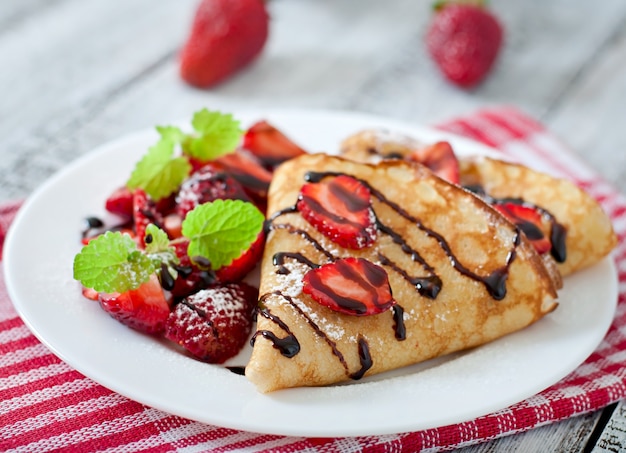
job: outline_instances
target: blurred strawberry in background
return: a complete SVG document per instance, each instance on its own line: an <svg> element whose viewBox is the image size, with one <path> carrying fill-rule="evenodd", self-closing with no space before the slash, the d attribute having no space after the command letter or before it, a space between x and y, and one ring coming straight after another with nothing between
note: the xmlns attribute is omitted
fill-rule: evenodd
<svg viewBox="0 0 626 453"><path fill-rule="evenodd" d="M503 35L503 29L497 18L485 6L484 1L479 0L453 1L439 1L435 5L435 14L426 33L426 44L428 51L443 74L449 81L463 88L470 88L483 81L490 71L502 47Z"/></svg>
<svg viewBox="0 0 626 453"><path fill-rule="evenodd" d="M202 0L199 5L195 14L190 35L182 50L180 60L180 74L183 80L196 87L207 88L221 83L251 63L261 52L267 40L269 27L269 16L262 0Z"/></svg>

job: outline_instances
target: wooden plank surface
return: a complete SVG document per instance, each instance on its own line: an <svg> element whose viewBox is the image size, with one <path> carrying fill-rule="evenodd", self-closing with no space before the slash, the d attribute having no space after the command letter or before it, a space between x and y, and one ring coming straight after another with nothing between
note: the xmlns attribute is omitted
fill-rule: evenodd
<svg viewBox="0 0 626 453"><path fill-rule="evenodd" d="M103 143L132 131L184 118L201 107L229 109L289 107L347 109L374 113L428 125L487 105L513 104L542 121L606 178L626 193L626 1L606 0L601 4L579 0L529 1L495 0L491 3L506 27L506 47L490 79L475 90L465 91L449 85L439 75L424 50L423 37L430 15L429 2L410 0L344 0L340 1L272 0L269 5L272 21L271 37L262 57L243 73L212 91L189 88L177 76L177 52L187 33L195 0L130 0L114 3L107 0L3 0L0 6L0 84L3 88L0 106L0 201L26 197L46 178L72 160ZM583 451L601 418L601 411L467 449L463 451ZM624 406L620 403L598 439L597 451L625 451Z"/></svg>

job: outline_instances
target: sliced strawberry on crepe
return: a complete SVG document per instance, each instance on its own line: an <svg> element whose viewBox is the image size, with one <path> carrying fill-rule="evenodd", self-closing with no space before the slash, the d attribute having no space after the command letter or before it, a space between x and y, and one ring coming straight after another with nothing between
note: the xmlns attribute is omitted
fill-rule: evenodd
<svg viewBox="0 0 626 453"><path fill-rule="evenodd" d="M98 299L101 307L115 319L131 328L150 334L160 333L164 330L166 321L170 312L169 298L163 290L156 275L152 275L149 281L143 284L139 288L121 293L100 293Z"/></svg>
<svg viewBox="0 0 626 453"><path fill-rule="evenodd" d="M341 246L353 249L360 249L371 245L376 238L376 231L375 220L371 209L370 192L368 188L356 179L346 175L334 176L318 182L310 182L302 186L298 199L297 208L304 218L320 232Z"/></svg>
<svg viewBox="0 0 626 453"><path fill-rule="evenodd" d="M417 149L407 156L407 159L423 164L440 177L454 184L458 184L460 179L459 172L459 162L449 142L441 141L431 145Z"/></svg>
<svg viewBox="0 0 626 453"><path fill-rule="evenodd" d="M497 210L518 227L526 236L531 242L539 254L548 253L551 249L551 242L549 238L545 233L541 214L534 208L523 204L512 202L495 203L494 208Z"/></svg>
<svg viewBox="0 0 626 453"><path fill-rule="evenodd" d="M271 168L285 161L306 153L306 151L299 146L278 129L266 121L259 121L251 126L244 135L243 148L249 151L254 155L266 166Z"/></svg>
<svg viewBox="0 0 626 453"><path fill-rule="evenodd" d="M392 296L387 274L383 268L365 259L349 257L332 262L311 270L306 273L303 280L303 292L309 295L319 303L335 311L346 314L360 316L379 314L386 311L394 305L395 301Z"/></svg>

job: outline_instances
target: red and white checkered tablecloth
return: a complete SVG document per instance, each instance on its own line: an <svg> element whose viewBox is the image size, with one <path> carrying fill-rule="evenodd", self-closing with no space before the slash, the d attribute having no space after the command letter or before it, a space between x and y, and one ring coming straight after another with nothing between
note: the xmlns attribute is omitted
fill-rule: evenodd
<svg viewBox="0 0 626 453"><path fill-rule="evenodd" d="M441 451L474 444L520 432L599 409L626 396L626 198L592 171L538 123L514 108L501 107L484 110L441 124L440 128L478 140L536 168L573 180L598 200L613 220L620 242L614 253L619 275L619 303L614 321L604 340L590 357L572 373L543 392L509 407L464 423L416 432L391 435L321 439L278 436L239 431L200 423L165 413L130 400L103 387L69 367L42 345L31 333L16 313L8 297L2 275L0 275L0 451L22 452L73 451L147 452L198 451L234 452L267 451L285 452L308 451L334 452ZM6 230L19 207L19 202L0 205L0 253Z"/></svg>

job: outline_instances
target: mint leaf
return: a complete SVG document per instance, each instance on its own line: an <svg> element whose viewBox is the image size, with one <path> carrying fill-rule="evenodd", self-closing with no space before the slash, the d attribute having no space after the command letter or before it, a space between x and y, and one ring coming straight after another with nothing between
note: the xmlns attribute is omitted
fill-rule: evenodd
<svg viewBox="0 0 626 453"><path fill-rule="evenodd" d="M167 140L175 144L181 144L185 137L185 133L179 128L174 126L157 126L156 128L162 139Z"/></svg>
<svg viewBox="0 0 626 453"><path fill-rule="evenodd" d="M149 280L150 276L156 269L154 262L138 249L136 243L129 235L110 231L90 241L74 258L73 269L74 278L86 287L101 292L111 293L116 292L120 293L137 288Z"/></svg>
<svg viewBox="0 0 626 453"><path fill-rule="evenodd" d="M226 114L216 111L209 111L206 108L195 113L192 120L192 125L197 135L188 136L185 142L185 151L192 156L202 161L209 161L234 151L240 142L243 133L239 121L235 120L231 114Z"/></svg>
<svg viewBox="0 0 626 453"><path fill-rule="evenodd" d="M142 188L153 199L157 201L168 196L178 189L180 185L191 172L191 165L185 157L173 157L175 144L170 138L162 138L159 142L150 148L148 152L136 165L127 184L129 189Z"/></svg>
<svg viewBox="0 0 626 453"><path fill-rule="evenodd" d="M220 200L200 205L188 213L182 224L182 234L190 240L188 251L189 257L202 256L211 262L213 270L217 270L222 266L230 264L234 259L239 257L257 238L263 228L264 216L253 204L239 200Z"/></svg>

